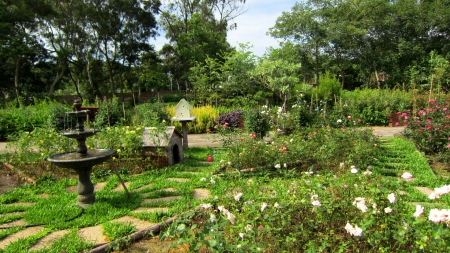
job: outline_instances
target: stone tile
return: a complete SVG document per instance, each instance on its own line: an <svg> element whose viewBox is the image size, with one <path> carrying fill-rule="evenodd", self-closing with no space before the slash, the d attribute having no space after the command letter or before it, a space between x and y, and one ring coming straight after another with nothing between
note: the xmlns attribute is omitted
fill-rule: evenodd
<svg viewBox="0 0 450 253"><path fill-rule="evenodd" d="M143 189L151 187L153 185L151 182L150 184L144 185L137 188L133 189L133 191L139 191Z"/></svg>
<svg viewBox="0 0 450 253"><path fill-rule="evenodd" d="M45 229L44 228L40 226L35 226L37 227L32 227L26 228L4 238L0 241L0 249L4 249L5 247L11 243L18 241L20 239L25 238L38 233Z"/></svg>
<svg viewBox="0 0 450 253"><path fill-rule="evenodd" d="M194 193L193 194L195 199L199 200L201 199L205 199L211 197L210 191L207 189L202 189L198 188L200 189L194 189Z"/></svg>
<svg viewBox="0 0 450 253"><path fill-rule="evenodd" d="M113 191L125 191L125 189L124 189L122 184L120 182L119 185L114 188ZM132 183L130 182L124 182L125 185L128 190L130 184Z"/></svg>
<svg viewBox="0 0 450 253"><path fill-rule="evenodd" d="M129 216L125 216L117 219L111 220L111 222L117 222L130 223L134 226L136 227L137 231L139 231L152 226L156 225L156 223L154 223L147 221L142 220L134 217Z"/></svg>
<svg viewBox="0 0 450 253"><path fill-rule="evenodd" d="M424 194L428 196L433 192L434 192L434 190L427 187L422 187L416 186L418 187L414 187L418 190Z"/></svg>
<svg viewBox="0 0 450 253"><path fill-rule="evenodd" d="M20 206L29 207L33 205L34 205L34 203L26 202L14 202L16 203L7 204L7 206Z"/></svg>
<svg viewBox="0 0 450 253"><path fill-rule="evenodd" d="M33 246L29 249L29 251L40 250L46 247L48 247L54 242L70 232L70 230L59 230L61 231L56 231L49 234L41 239Z"/></svg>
<svg viewBox="0 0 450 253"><path fill-rule="evenodd" d="M103 189L105 187L106 183L107 182L100 182L94 185L94 191L99 191Z"/></svg>
<svg viewBox="0 0 450 253"><path fill-rule="evenodd" d="M78 231L79 236L84 240L87 242L92 242L94 245L101 244L109 242L103 234L102 226L101 225L98 225L94 226L83 228Z"/></svg>
<svg viewBox="0 0 450 253"><path fill-rule="evenodd" d="M10 227L24 226L28 224L27 223L24 219L20 219L12 222L6 223L0 225L0 229L2 229Z"/></svg>
<svg viewBox="0 0 450 253"><path fill-rule="evenodd" d="M178 191L174 188L164 188L166 189L161 189L161 191L171 192L175 192Z"/></svg>
<svg viewBox="0 0 450 253"><path fill-rule="evenodd" d="M66 190L68 193L72 193L77 192L77 186L76 185L74 186L70 186L66 188Z"/></svg>
<svg viewBox="0 0 450 253"><path fill-rule="evenodd" d="M168 178L166 179L170 181L181 182L187 182L191 180L187 178Z"/></svg>
<svg viewBox="0 0 450 253"><path fill-rule="evenodd" d="M152 208L146 207L140 207L131 212L135 213L150 212L168 212L168 208L160 207L150 207Z"/></svg>
<svg viewBox="0 0 450 253"><path fill-rule="evenodd" d="M181 196L168 196L170 197L166 197L151 199L145 199L141 202L144 204L158 202L165 202L181 199Z"/></svg>

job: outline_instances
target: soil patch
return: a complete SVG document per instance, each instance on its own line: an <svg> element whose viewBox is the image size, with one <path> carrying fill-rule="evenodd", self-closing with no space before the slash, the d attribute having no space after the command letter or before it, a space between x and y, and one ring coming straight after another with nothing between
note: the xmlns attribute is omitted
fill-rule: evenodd
<svg viewBox="0 0 450 253"><path fill-rule="evenodd" d="M7 191L18 187L24 183L26 182L20 178L17 174L7 170L1 167L0 172L0 194L2 194Z"/></svg>

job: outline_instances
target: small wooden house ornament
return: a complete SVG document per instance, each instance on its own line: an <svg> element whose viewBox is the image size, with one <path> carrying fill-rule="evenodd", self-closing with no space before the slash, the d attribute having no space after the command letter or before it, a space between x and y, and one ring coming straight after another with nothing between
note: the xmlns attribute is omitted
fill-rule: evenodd
<svg viewBox="0 0 450 253"><path fill-rule="evenodd" d="M177 105L175 107L175 117L171 118L171 121L177 121L181 122L182 126L183 146L184 150L188 148L187 127L187 123L192 121L195 120L196 116L191 116L190 111L193 107L184 99L181 99Z"/></svg>
<svg viewBox="0 0 450 253"><path fill-rule="evenodd" d="M193 108L185 99L181 99L177 105L175 107L175 117L171 119L174 121L191 121L195 119L196 117L190 115L190 110Z"/></svg>

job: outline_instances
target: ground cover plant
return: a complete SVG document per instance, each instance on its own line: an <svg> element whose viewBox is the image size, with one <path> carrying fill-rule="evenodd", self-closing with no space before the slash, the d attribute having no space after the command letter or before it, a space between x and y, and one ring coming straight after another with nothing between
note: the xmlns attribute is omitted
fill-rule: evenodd
<svg viewBox="0 0 450 253"><path fill-rule="evenodd" d="M229 148L201 148L189 149L186 162L173 168L148 171L140 175L121 174L125 181L130 182L129 189L134 192L129 199L125 194L112 191L120 183L114 175L94 178L94 182L106 182L105 188L97 193L98 203L74 220L65 221L80 214L80 209L74 206L76 194L67 192L65 188L76 185L76 179L58 179L48 176L39 180L36 186L26 185L2 195L0 199L2 213L25 211L2 222L23 219L30 223L43 223L46 228L43 232L8 246L3 252L21 252L52 231L107 223L106 230L133 230L129 227L118 224L109 225L110 220L129 214L137 207L143 198L182 195L181 199L166 205L170 209L165 213L133 214L136 218L158 222L201 205L200 211L190 211L161 234L160 239L170 238L180 246L192 251L247 252L251 251L274 252L310 251L317 252L348 250L364 252L413 251L419 248L426 252L450 249L448 244L449 234L445 219L440 216L448 207L450 199L440 188L449 184L449 180L434 175L421 153L416 152L412 143L400 138L383 140L368 131L353 129L310 129L301 134L292 136L279 135L270 140L257 137L251 134L245 134L222 127L216 136L230 134L229 139L234 141ZM76 234L70 242L79 246L69 247L59 240L51 249L73 249L65 252L77 252L93 246L83 242ZM193 188L209 188L212 198L201 201L192 199ZM431 199L417 190L416 186L435 188L439 198ZM21 201L34 202L32 207L16 209L8 204ZM165 180L171 177L190 177L190 183L176 183ZM1 231L3 238L24 228L20 227ZM156 202L144 206L151 207L160 207L164 204ZM266 158L271 161L266 167L259 161ZM208 155L214 158L211 163L205 162ZM173 193L161 190L174 187ZM42 194L51 195L47 198L41 198ZM152 186L142 188L151 182Z"/></svg>

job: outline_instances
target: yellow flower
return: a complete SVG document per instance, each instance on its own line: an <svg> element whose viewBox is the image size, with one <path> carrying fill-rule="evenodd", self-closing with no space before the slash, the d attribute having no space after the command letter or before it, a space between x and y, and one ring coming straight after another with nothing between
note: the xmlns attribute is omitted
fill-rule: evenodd
<svg viewBox="0 0 450 253"><path fill-rule="evenodd" d="M117 149L117 152L120 153L121 151L121 149Z"/></svg>
<svg viewBox="0 0 450 253"><path fill-rule="evenodd" d="M126 126L126 129L130 128L128 127L130 126Z"/></svg>
<svg viewBox="0 0 450 253"><path fill-rule="evenodd" d="M90 149L90 145L86 145L88 146L86 147Z"/></svg>
<svg viewBox="0 0 450 253"><path fill-rule="evenodd" d="M24 133L29 134L28 130L27 132Z"/></svg>
<svg viewBox="0 0 450 253"><path fill-rule="evenodd" d="M107 130L111 130L111 128L109 127L107 127Z"/></svg>
<svg viewBox="0 0 450 253"><path fill-rule="evenodd" d="M116 160L116 157L113 157L113 160Z"/></svg>
<svg viewBox="0 0 450 253"><path fill-rule="evenodd" d="M40 142L42 145L44 141L42 140L40 140Z"/></svg>
<svg viewBox="0 0 450 253"><path fill-rule="evenodd" d="M164 123L166 123L166 120L161 121Z"/></svg>

